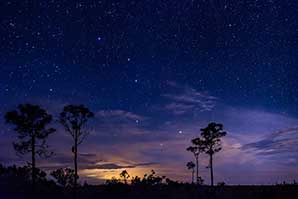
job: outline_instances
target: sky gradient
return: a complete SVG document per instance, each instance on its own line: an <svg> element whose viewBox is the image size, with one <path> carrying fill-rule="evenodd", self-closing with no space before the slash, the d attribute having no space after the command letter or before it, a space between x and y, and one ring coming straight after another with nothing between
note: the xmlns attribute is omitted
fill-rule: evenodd
<svg viewBox="0 0 298 199"><path fill-rule="evenodd" d="M86 180L91 183L99 183L118 174L125 168L132 175L141 175L153 169L159 174L181 181L190 181L191 177L185 164L194 158L185 150L189 145L191 139L199 135L199 130L212 121L222 123L228 134L223 140L223 150L215 155L214 169L216 182L224 181L228 184L269 184L285 181L291 181L298 178L298 59L297 55L298 43L298 4L293 0L236 1L218 0L199 0L101 1L34 1L4 1L0 3L0 73L0 104L1 118L8 111L14 109L20 103L32 103L39 104L55 117L53 125L58 131L49 137L49 145L56 155L47 160L38 159L37 165L47 170L62 167L72 166L71 138L56 120L64 105L73 104L85 104L95 113L95 117L89 124L91 134L80 147L79 166L81 180ZM16 139L16 135L2 119L0 125L0 163L9 164L24 164L27 157L16 157L11 142ZM205 181L209 182L207 157L203 155L200 160L200 171Z"/></svg>

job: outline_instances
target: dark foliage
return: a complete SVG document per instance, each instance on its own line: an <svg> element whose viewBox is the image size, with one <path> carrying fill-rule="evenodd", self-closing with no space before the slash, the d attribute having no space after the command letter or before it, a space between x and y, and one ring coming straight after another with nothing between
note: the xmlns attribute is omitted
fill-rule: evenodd
<svg viewBox="0 0 298 199"><path fill-rule="evenodd" d="M186 165L189 170L191 170L191 174L192 178L190 179L192 179L192 183L194 183L194 174L195 170L194 170L196 166L192 161L191 161L186 164Z"/></svg>
<svg viewBox="0 0 298 199"><path fill-rule="evenodd" d="M35 189L33 194L30 184L32 181L32 168L30 165L26 166L18 167L14 165L6 167L0 164L0 198L10 198L8 199L15 198L45 198L43 199L52 198L53 194L63 196L61 190L57 187L55 183L47 178L47 174L43 171L35 167Z"/></svg>
<svg viewBox="0 0 298 199"><path fill-rule="evenodd" d="M218 152L222 149L221 144L221 138L225 136L227 132L223 131L223 126L222 124L211 122L213 123L209 123L207 127L201 129L201 135L203 139L205 153L209 155L209 164L211 181L211 186L215 185L214 184L213 169L213 155Z"/></svg>
<svg viewBox="0 0 298 199"><path fill-rule="evenodd" d="M73 185L74 193L74 198L76 198L76 190L78 178L79 178L78 173L78 163L77 159L78 155L78 147L84 140L87 136L88 136L89 132L86 128L86 125L89 119L94 117L94 115L88 108L83 105L67 105L69 106L65 106L63 110L60 114L60 122L64 127L67 132L72 136L73 140L73 144L72 149L71 149L74 155L74 181Z"/></svg>
<svg viewBox="0 0 298 199"><path fill-rule="evenodd" d="M272 186L227 186L224 182L220 182L213 188L213 155L221 150L221 138L226 135L222 124L211 123L205 128L201 129L201 136L192 140L192 145L186 149L193 153L197 163L189 162L186 166L192 171L192 183L195 167L197 172L197 184L181 183L162 176L158 176L153 169L150 174L146 174L141 178L137 176L131 178L127 171L123 170L120 174L120 179L113 178L104 185L93 186L86 183L82 186L78 186L77 163L77 155L78 147L88 135L86 128L87 121L95 115L90 110L82 105L76 106L73 105L65 106L63 111L60 115L60 121L66 130L72 137L74 141L72 148L74 155L74 169L66 168L62 168L52 171L50 174L56 181L50 180L45 172L35 167L35 156L48 157L49 154L47 149L46 140L49 134L53 133L56 130L46 126L52 121L52 116L38 106L26 104L19 106L17 110L9 112L5 115L6 121L15 126L14 130L18 133L19 142L14 143L14 147L19 154L31 153L33 161L26 166L18 167L14 165L6 167L0 164L0 199L4 198L15 199L29 198L56 199L69 199L73 197L80 199L93 199L97 198L126 199L147 199L151 198L160 199L168 198L179 199L193 199L197 198L208 199L224 199L237 198L247 199L251 198L262 199L277 199L292 198L298 195L298 190L296 180L293 184L283 183ZM204 186L202 178L198 176L198 163L199 155L204 152L209 155L210 159L211 183L212 186ZM30 189L30 183L36 184L36 189Z"/></svg>
<svg viewBox="0 0 298 199"><path fill-rule="evenodd" d="M153 186L162 184L164 179L165 179L165 176L160 176L156 175L155 171L153 170L152 169L150 174L146 174L141 178L137 176L131 178L131 185L136 186ZM107 180L106 183L108 185L113 185L128 184L128 179L130 176L126 170L123 170L120 174L120 178L124 179L122 180L114 177L110 180Z"/></svg>
<svg viewBox="0 0 298 199"><path fill-rule="evenodd" d="M196 165L195 163L196 173L196 183L199 184L200 184L201 180L200 182L201 177L200 179L199 174L199 158L200 154L204 152L205 148L205 142L200 138L196 138L192 140L192 146L189 146L186 150L194 154Z"/></svg>
<svg viewBox="0 0 298 199"><path fill-rule="evenodd" d="M64 169L62 168L55 170L51 172L51 176L55 178L57 183L61 186L65 188L72 188L74 185L75 177L75 173L73 169L67 168Z"/></svg>
<svg viewBox="0 0 298 199"><path fill-rule="evenodd" d="M126 184L127 184L127 180L128 180L130 176L126 170L124 170L120 173L120 177L123 178L123 182Z"/></svg>
<svg viewBox="0 0 298 199"><path fill-rule="evenodd" d="M18 134L18 142L13 143L15 149L18 153L22 155L27 153L31 153L32 181L33 189L35 184L36 158L37 155L43 157L48 157L52 154L47 150L48 146L46 143L46 139L51 133L55 132L55 129L46 127L52 122L52 116L39 106L30 104L20 104L17 109L6 113L5 118L6 122L13 125L15 130Z"/></svg>
<svg viewBox="0 0 298 199"><path fill-rule="evenodd" d="M150 175L146 175L141 179L137 177L132 178L131 184L122 183L121 180L117 180L117 183L108 183L105 185L91 186L93 185L85 185L78 188L77 199L84 199L108 198L113 199L141 199L162 199L166 198L173 199L194 199L198 198L207 199L252 199L281 199L294 198L298 193L298 184L295 182L291 184L284 183L273 186L228 186L221 183L214 187L206 186L198 186L194 184L182 183L176 182L164 177L157 176L153 170ZM31 193L31 189L27 187L30 180L30 167L26 166L22 167L10 166L12 167L5 167L0 164L0 198L17 199L30 199L34 198L51 199L70 199L72 194L67 187L63 187L56 185L54 181L49 180L46 177L46 173L40 170L37 171L37 189L34 197Z"/></svg>

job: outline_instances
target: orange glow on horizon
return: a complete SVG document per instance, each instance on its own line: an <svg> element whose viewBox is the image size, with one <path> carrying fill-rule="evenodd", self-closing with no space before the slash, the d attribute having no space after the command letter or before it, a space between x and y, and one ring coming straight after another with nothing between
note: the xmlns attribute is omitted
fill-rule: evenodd
<svg viewBox="0 0 298 199"><path fill-rule="evenodd" d="M136 176L141 177L145 176L143 175L146 174L150 174L152 169L143 167L145 168L138 167L140 168L128 168L110 169L85 169L80 171L80 174L87 177L94 178L102 180L108 180L113 178L114 177L118 179L119 178L120 178L119 174L124 170L125 170L129 173L130 177L129 179Z"/></svg>

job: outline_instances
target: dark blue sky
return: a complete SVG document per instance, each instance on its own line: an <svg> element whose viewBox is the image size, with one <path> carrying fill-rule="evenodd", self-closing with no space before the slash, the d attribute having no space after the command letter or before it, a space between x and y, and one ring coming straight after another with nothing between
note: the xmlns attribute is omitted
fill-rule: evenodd
<svg viewBox="0 0 298 199"><path fill-rule="evenodd" d="M234 0L174 0L118 1L114 0L92 1L4 1L0 3L0 70L0 89L1 115L18 104L26 102L38 103L56 116L65 104L74 103L83 103L92 109L97 115L93 126L94 138L86 141L86 153L93 153L96 158L117 165L133 164L136 170L132 173L141 173L138 163L149 162L146 167L152 167L167 175L183 180L188 179L183 166L190 157L185 151L188 141L198 134L200 128L207 125L210 120L217 120L226 126L230 136L227 137L227 146L235 146L226 152L228 161L222 161L223 168L229 168L230 164L240 164L239 171L233 171L230 176L226 170L219 172L219 178L232 183L273 183L279 180L290 180L292 175L298 176L297 166L298 162L296 151L298 116L298 36L298 3L294 0ZM137 153L135 148L127 149L127 154L114 154L120 149L104 147L106 143L128 146L144 145L144 151ZM295 142L273 155L264 152L277 150L275 140L289 139ZM240 154L247 153L248 148L254 151L240 163L231 161ZM164 145L180 147L179 156L173 156L178 151L168 151L161 149ZM12 150L7 134L3 131L3 148ZM258 173L255 177L245 181L240 174L245 172ZM97 150L87 151L90 146L99 147L109 155L103 158ZM269 160L252 166L244 163L251 162L251 158ZM284 132L286 138L274 138L276 130ZM13 156L13 150L11 155L0 155L1 160L8 162ZM267 164L281 174L277 177L272 170L265 172ZM57 143L59 134L52 140L61 148L68 141ZM181 159L178 176L176 166L170 165ZM266 140L263 149L257 141ZM285 168L280 165L281 160L288 163ZM118 158L123 156L127 157L128 163ZM99 179L105 178L96 170ZM82 170L83 176L90 172ZM63 151L63 158L68 155ZM2 120L1 125L6 126ZM97 140L96 144L91 142Z"/></svg>

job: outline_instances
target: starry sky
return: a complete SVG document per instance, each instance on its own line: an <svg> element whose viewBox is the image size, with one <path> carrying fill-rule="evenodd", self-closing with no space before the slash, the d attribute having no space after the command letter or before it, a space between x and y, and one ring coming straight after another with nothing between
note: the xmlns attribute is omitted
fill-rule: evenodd
<svg viewBox="0 0 298 199"><path fill-rule="evenodd" d="M191 139L199 135L199 130L211 121L222 122L228 134L223 140L223 150L215 156L215 182L224 181L229 184L270 184L284 181L291 181L298 178L298 36L298 3L294 0L160 0L125 1L113 0L91 1L44 0L34 1L25 0L21 1L0 1L0 113L2 118L5 112L15 108L20 103L35 103L47 109L55 118L53 125L58 131L49 138L49 144L55 153L53 157L47 160L38 159L38 165L47 170L62 167L72 166L71 138L55 120L65 104L85 104L95 113L95 118L90 123L91 134L80 147L80 178L91 183L100 183L126 169L132 175L142 175L154 168L158 174L182 181L190 181L190 174L185 165L194 158L185 150ZM27 157L17 157L11 144L17 136L2 119L0 123L0 162L7 164L24 164ZM202 155L200 162L200 173L208 184L207 156Z"/></svg>

